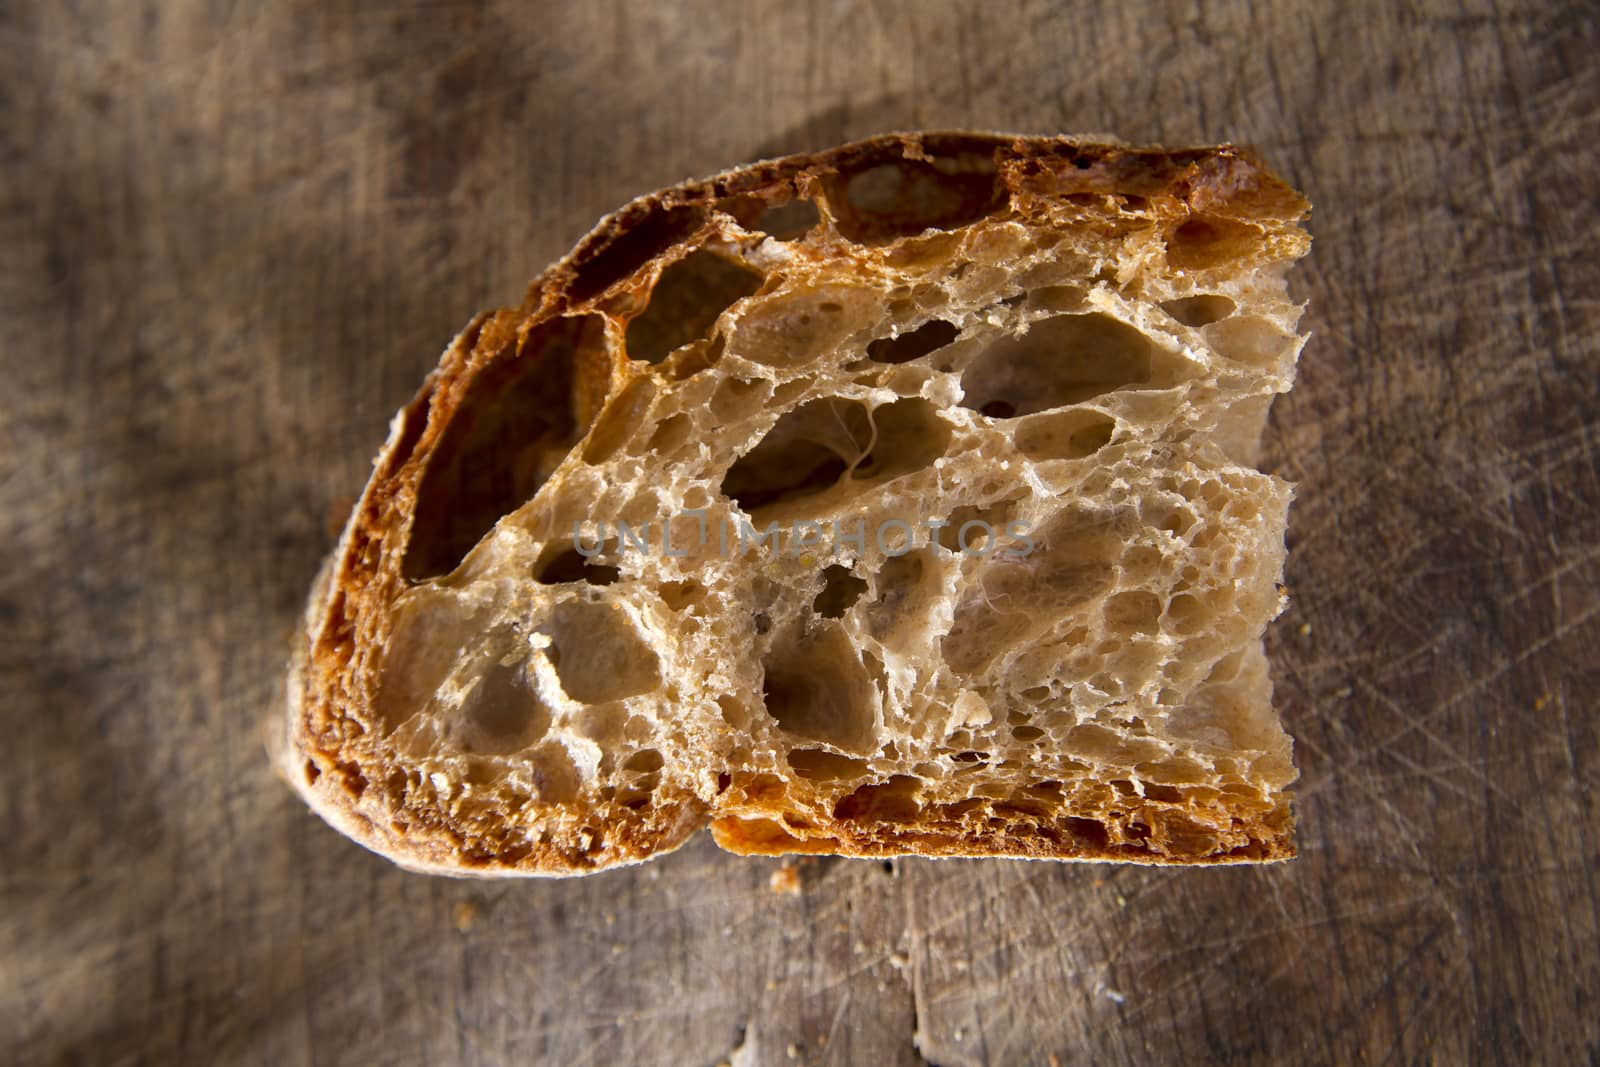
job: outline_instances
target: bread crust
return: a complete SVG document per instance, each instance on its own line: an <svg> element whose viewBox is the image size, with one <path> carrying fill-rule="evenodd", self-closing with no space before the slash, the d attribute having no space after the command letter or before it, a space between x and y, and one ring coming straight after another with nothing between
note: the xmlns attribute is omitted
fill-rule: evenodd
<svg viewBox="0 0 1600 1067"><path fill-rule="evenodd" d="M928 810L905 822L866 822L811 808L799 818L734 783L711 801L687 789L638 811L616 808L606 813L599 841L556 835L541 843L496 834L492 821L471 824L405 801L405 786L379 748L373 708L377 667L393 633L392 604L411 582L403 571L416 517L419 488L474 380L497 354L557 320L624 309L649 290L660 257L719 232L728 217L746 221L772 205L826 191L838 174L883 162L966 157L993 159L1008 208L1025 217L1043 202L1104 200L1108 225L1128 201L1165 225L1196 218L1271 225L1285 260L1303 253L1306 239L1294 223L1309 209L1304 198L1268 172L1249 150L1234 146L1176 149L973 132L892 133L820 152L760 162L642 196L601 220L572 252L535 278L518 308L480 314L453 340L414 398L396 416L367 486L313 591L296 642L271 748L277 769L315 811L343 833L410 870L457 875L567 875L641 861L680 846L694 831L709 824L719 845L739 853L827 852L850 856L997 856L1174 864L1272 861L1294 855L1288 803L1201 806L1144 799L1116 805L1116 818L1090 831L1080 812L1019 811L999 825L970 823L948 811ZM597 409L620 368L598 362L580 370L575 395L592 392ZM871 224L862 223L857 236L871 243Z"/></svg>

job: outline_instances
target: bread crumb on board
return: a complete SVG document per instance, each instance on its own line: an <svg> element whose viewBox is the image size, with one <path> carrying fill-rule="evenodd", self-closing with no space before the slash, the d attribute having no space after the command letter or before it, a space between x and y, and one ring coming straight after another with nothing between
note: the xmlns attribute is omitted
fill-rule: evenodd
<svg viewBox="0 0 1600 1067"><path fill-rule="evenodd" d="M475 902L468 900L462 900L455 903L452 910L452 921L458 931L464 933L469 931L478 916L479 908Z"/></svg>
<svg viewBox="0 0 1600 1067"><path fill-rule="evenodd" d="M798 896L801 892L801 880L797 866L786 863L773 871L769 877L769 888L771 892L782 895Z"/></svg>

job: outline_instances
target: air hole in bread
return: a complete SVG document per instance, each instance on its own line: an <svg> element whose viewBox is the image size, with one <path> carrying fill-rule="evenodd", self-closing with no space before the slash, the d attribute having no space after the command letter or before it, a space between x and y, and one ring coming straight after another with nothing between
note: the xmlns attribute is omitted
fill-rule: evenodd
<svg viewBox="0 0 1600 1067"><path fill-rule="evenodd" d="M1024 335L1001 341L981 354L962 375L963 405L995 418L1011 418L1087 401L1115 390L1151 381L1153 344L1141 333L1107 314L1064 314L1034 323Z"/></svg>
<svg viewBox="0 0 1600 1067"><path fill-rule="evenodd" d="M564 746L554 740L547 740L531 752L520 757L518 761L524 774L532 778L540 801L547 804L569 804L576 798L581 782L579 771Z"/></svg>
<svg viewBox="0 0 1600 1067"><path fill-rule="evenodd" d="M466 694L449 730L456 747L465 752L490 755L503 755L523 750L542 739L550 726L550 713L529 683L523 659L508 664L495 662L482 672L476 683Z"/></svg>
<svg viewBox="0 0 1600 1067"><path fill-rule="evenodd" d="M602 410L585 440L582 451L583 461L595 465L606 463L637 430L655 394L655 383L645 376L632 381L615 396Z"/></svg>
<svg viewBox="0 0 1600 1067"><path fill-rule="evenodd" d="M610 750L621 742L628 734L629 717L626 707L620 703L583 707L576 717L576 725L580 735L594 741L607 751L602 757L602 765L609 764L611 759Z"/></svg>
<svg viewBox="0 0 1600 1067"><path fill-rule="evenodd" d="M539 630L552 638L549 656L565 693L575 701L595 705L653 691L660 683L659 659L620 607L612 603L577 600L560 603Z"/></svg>
<svg viewBox="0 0 1600 1067"><path fill-rule="evenodd" d="M802 237L816 227L820 221L820 213L815 203L809 199L798 198L767 208L754 223L755 228L779 240L790 241Z"/></svg>
<svg viewBox="0 0 1600 1067"><path fill-rule="evenodd" d="M664 761L662 754L658 751L653 749L646 749L633 753L622 765L622 770L643 773L652 773L658 771L662 768Z"/></svg>
<svg viewBox="0 0 1600 1067"><path fill-rule="evenodd" d="M689 440L695 429L694 421L686 414L681 412L670 416L659 423L646 445L645 452L669 458L675 456Z"/></svg>
<svg viewBox="0 0 1600 1067"><path fill-rule="evenodd" d="M1254 367L1271 367L1288 349L1292 339L1271 321L1255 316L1246 316L1217 322L1205 328L1205 335L1215 349L1226 357Z"/></svg>
<svg viewBox="0 0 1600 1067"><path fill-rule="evenodd" d="M676 207L641 211L632 217L617 218L615 225L621 232L610 234L602 250L585 261L568 288L568 299L575 303L581 303L601 294L618 282L632 275L656 257L670 250L694 233L705 220L705 213L700 207L684 205Z"/></svg>
<svg viewBox="0 0 1600 1067"><path fill-rule="evenodd" d="M1026 294L1026 305L1029 309L1053 312L1075 312L1082 309L1087 297L1087 291L1084 287L1075 285L1052 285L1035 288Z"/></svg>
<svg viewBox="0 0 1600 1067"><path fill-rule="evenodd" d="M728 423L748 416L764 406L772 390L772 383L765 379L727 378L718 385L709 402L708 407L714 419L719 423Z"/></svg>
<svg viewBox="0 0 1600 1067"><path fill-rule="evenodd" d="M1109 847L1109 833L1104 825L1091 819L1076 817L1068 817L1065 821L1066 829L1086 850L1095 853L1102 853Z"/></svg>
<svg viewBox="0 0 1600 1067"><path fill-rule="evenodd" d="M1067 749L1095 763L1116 766L1132 766L1143 760L1158 758L1167 750L1160 742L1121 736L1108 727L1092 723L1083 723L1070 730L1067 739ZM1132 783L1119 780L1112 784L1127 795L1135 795Z"/></svg>
<svg viewBox="0 0 1600 1067"><path fill-rule="evenodd" d="M1186 507L1174 506L1168 511L1161 515L1155 524L1157 528L1180 538L1184 537L1197 521L1195 514Z"/></svg>
<svg viewBox="0 0 1600 1067"><path fill-rule="evenodd" d="M882 309L881 297L869 290L836 286L786 292L782 300L754 300L740 315L729 336L729 352L771 367L798 367L808 365L832 351L869 317L878 318Z"/></svg>
<svg viewBox="0 0 1600 1067"><path fill-rule="evenodd" d="M1036 782L1024 787L1024 794L1034 798L1057 802L1063 800L1063 788L1061 782L1052 780Z"/></svg>
<svg viewBox="0 0 1600 1067"><path fill-rule="evenodd" d="M609 372L600 317L555 319L530 332L521 346L510 345L495 356L467 385L442 436L427 459L415 505L415 516L402 568L405 577L415 580L450 573L501 517L530 500L586 430L604 396Z"/></svg>
<svg viewBox="0 0 1600 1067"><path fill-rule="evenodd" d="M966 505L953 509L937 532L936 542L950 553L987 556L996 551L1002 540L1017 501L1016 497L988 505Z"/></svg>
<svg viewBox="0 0 1600 1067"><path fill-rule="evenodd" d="M1261 231L1250 225L1215 216L1196 215L1187 219L1170 230L1167 236L1167 260L1170 266L1185 270L1204 269L1222 265L1250 253L1261 240Z"/></svg>
<svg viewBox="0 0 1600 1067"><path fill-rule="evenodd" d="M847 469L861 459L871 438L872 425L865 407L856 401L830 397L809 402L783 415L759 443L731 466L720 490L747 512L822 492L837 483Z"/></svg>
<svg viewBox="0 0 1600 1067"><path fill-rule="evenodd" d="M1199 597L1189 593L1180 593L1170 599L1165 610L1165 615L1174 631L1181 636L1198 632L1208 621L1210 614Z"/></svg>
<svg viewBox="0 0 1600 1067"><path fill-rule="evenodd" d="M716 702L723 721L730 725L741 729L749 726L752 718L752 713L749 707L733 696L726 694L718 695Z"/></svg>
<svg viewBox="0 0 1600 1067"><path fill-rule="evenodd" d="M870 243L918 235L929 229L949 230L969 224L999 209L1006 199L993 158L979 154L961 154L937 158L934 162L908 159L880 162L841 172L828 183L828 200L835 213L839 232L849 240Z"/></svg>
<svg viewBox="0 0 1600 1067"><path fill-rule="evenodd" d="M836 819L854 822L910 822L921 813L920 796L922 783L910 775L894 775L884 783L861 786L839 800L835 806L833 814Z"/></svg>
<svg viewBox="0 0 1600 1067"><path fill-rule="evenodd" d="M1154 593L1144 590L1131 590L1116 594L1106 602L1104 617L1107 625L1122 634L1153 633L1158 629L1158 622L1162 612L1161 599Z"/></svg>
<svg viewBox="0 0 1600 1067"><path fill-rule="evenodd" d="M829 781L848 780L863 777L869 772L869 765L865 760L841 755L826 750L801 748L788 751L787 758L790 766L800 777L814 781Z"/></svg>
<svg viewBox="0 0 1600 1067"><path fill-rule="evenodd" d="M1009 559L998 553L986 560L966 598L956 606L952 626L941 642L946 663L954 670L970 673L984 669L1006 652L1037 640L1063 614L1103 593L1111 584L1121 543L1109 530L1068 513L1030 536L1036 541L1034 550L1023 559Z"/></svg>
<svg viewBox="0 0 1600 1067"><path fill-rule="evenodd" d="M867 348L867 356L876 362L895 364L908 362L920 358L949 344L959 335L959 329L947 321L935 319L912 331L888 338L881 338L870 343Z"/></svg>
<svg viewBox="0 0 1600 1067"><path fill-rule="evenodd" d="M666 267L651 291L648 307L627 324L625 345L629 358L657 364L676 349L708 335L723 312L740 299L756 292L763 281L761 275L712 252L700 250Z"/></svg>
<svg viewBox="0 0 1600 1067"><path fill-rule="evenodd" d="M1043 802L1013 792L1008 799L993 804L992 809L997 815L1027 820L1035 824L1048 820L1052 813L1051 807Z"/></svg>
<svg viewBox="0 0 1600 1067"><path fill-rule="evenodd" d="M635 714L628 717L624 725L624 736L629 743L637 745L642 744L654 736L655 728L650 718L644 715Z"/></svg>
<svg viewBox="0 0 1600 1067"><path fill-rule="evenodd" d="M868 415L870 449L856 461L852 471L852 478L884 481L923 469L945 454L948 449L951 436L951 425L939 416L932 402L920 397L910 397L873 408Z"/></svg>
<svg viewBox="0 0 1600 1067"><path fill-rule="evenodd" d="M1158 579L1157 572L1163 561L1163 554L1160 549L1145 544L1126 549L1119 562L1124 584L1130 587L1146 585Z"/></svg>
<svg viewBox="0 0 1600 1067"><path fill-rule="evenodd" d="M799 737L828 744L845 752L867 753L873 746L877 695L850 639L838 622L824 622L806 633L792 633L778 643L763 661L763 694L766 710L784 731Z"/></svg>
<svg viewBox="0 0 1600 1067"><path fill-rule="evenodd" d="M928 548L919 548L885 559L875 578L875 599L865 607L863 612L868 632L890 649L902 652L913 652L926 643L930 621L928 617L933 600L939 593L943 571L933 563Z"/></svg>
<svg viewBox="0 0 1600 1067"><path fill-rule="evenodd" d="M657 593L668 607L676 613L692 607L697 603L706 590L701 584L692 580L662 582L657 588Z"/></svg>
<svg viewBox="0 0 1600 1067"><path fill-rule="evenodd" d="M381 729L388 733L403 724L429 704L467 650L463 646L482 640L481 630L490 614L482 603L460 597L449 591L425 587L408 593L394 608L395 619L391 636L382 653L373 710Z"/></svg>
<svg viewBox="0 0 1600 1067"><path fill-rule="evenodd" d="M1066 409L1030 416L1019 425L1014 440L1019 450L1033 459L1083 459L1095 454L1113 439L1118 421L1110 415L1091 409Z"/></svg>
<svg viewBox="0 0 1600 1067"><path fill-rule="evenodd" d="M537 568L536 580L542 584L584 583L597 586L610 585L620 577L620 570L615 566L596 562L596 558L615 546L614 543L594 546L594 551L587 554L579 552L576 546L571 546L559 551Z"/></svg>
<svg viewBox="0 0 1600 1067"><path fill-rule="evenodd" d="M677 350L666 362L662 369L673 380L682 381L714 366L719 362L725 350L725 338L718 332L708 339L693 342Z"/></svg>
<svg viewBox="0 0 1600 1067"><path fill-rule="evenodd" d="M1184 325L1197 328L1205 326L1230 316L1236 309L1236 303L1228 297L1218 294L1201 294L1189 297L1165 301L1159 306L1175 319Z"/></svg>
<svg viewBox="0 0 1600 1067"><path fill-rule="evenodd" d="M813 601L813 611L823 618L839 618L849 610L867 589L867 582L853 574L849 567L836 564L828 567L823 571L823 587Z"/></svg>
<svg viewBox="0 0 1600 1067"><path fill-rule="evenodd" d="M1146 798L1165 803L1182 803L1184 798L1183 791L1173 786L1144 782L1143 787Z"/></svg>

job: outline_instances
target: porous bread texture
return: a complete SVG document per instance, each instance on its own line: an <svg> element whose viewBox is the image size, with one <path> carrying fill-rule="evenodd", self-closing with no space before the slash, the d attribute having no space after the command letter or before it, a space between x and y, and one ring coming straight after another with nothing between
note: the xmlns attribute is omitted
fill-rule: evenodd
<svg viewBox="0 0 1600 1067"><path fill-rule="evenodd" d="M1290 742L1274 713L1261 635L1280 608L1288 485L1251 468L1271 397L1290 388L1301 341L1283 275L1307 247L1303 200L1240 148L1169 150L973 134L907 134L754 166L643 198L603 221L575 252L536 281L522 307L474 320L395 424L370 483L309 605L276 747L282 772L336 827L409 868L477 875L581 873L654 856L708 824L722 847L745 853L984 855L1170 863L1265 861L1292 856Z"/></svg>

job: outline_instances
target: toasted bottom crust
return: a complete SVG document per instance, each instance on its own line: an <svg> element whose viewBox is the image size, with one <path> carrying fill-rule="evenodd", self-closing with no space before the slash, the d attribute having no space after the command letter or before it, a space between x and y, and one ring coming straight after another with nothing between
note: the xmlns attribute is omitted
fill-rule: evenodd
<svg viewBox="0 0 1600 1067"><path fill-rule="evenodd" d="M912 828L890 834L863 835L837 823L808 837L796 837L783 825L769 820L729 817L713 820L710 827L717 845L732 853L748 855L822 854L861 858L890 858L910 856L933 858L994 858L1125 863L1168 866L1178 864L1201 865L1253 864L1293 859L1297 853L1288 830L1276 831L1262 824L1243 827L1238 831L1248 842L1225 852L1187 855L1160 854L1132 844L1113 845L1097 843L1060 828L1037 828L1030 832L957 830L919 830Z"/></svg>

